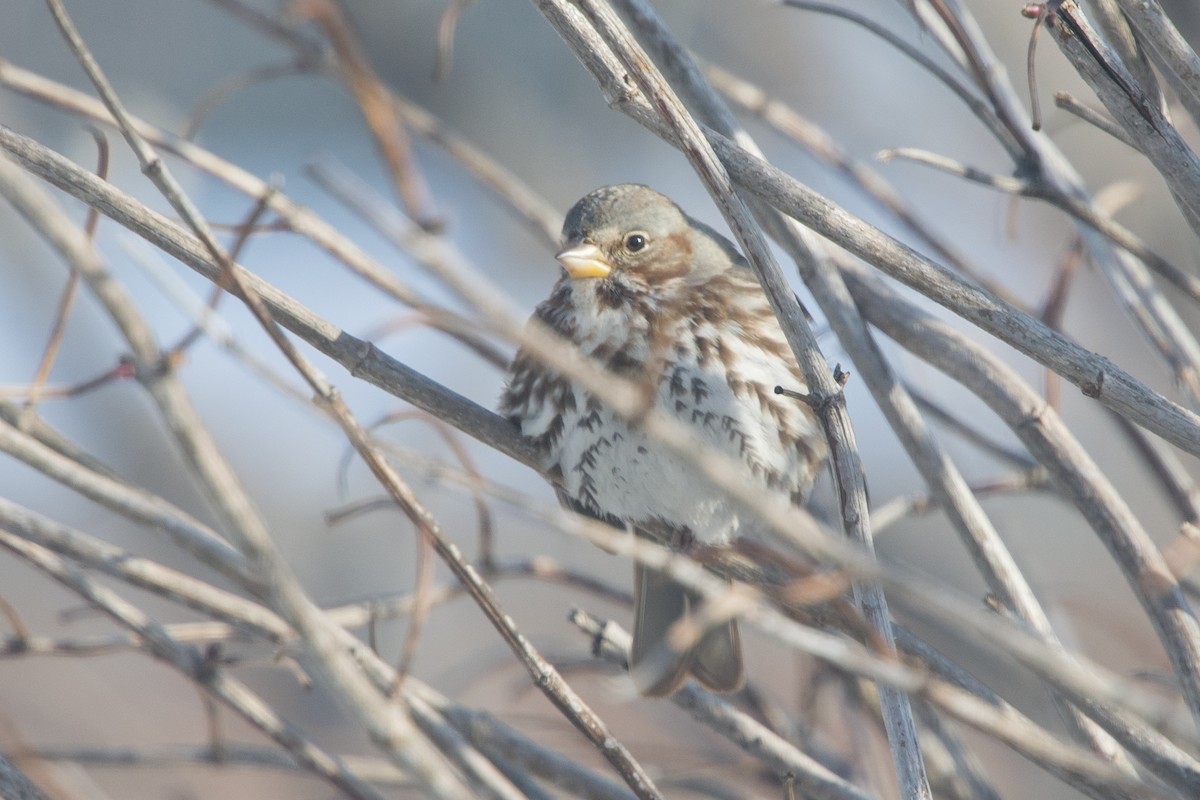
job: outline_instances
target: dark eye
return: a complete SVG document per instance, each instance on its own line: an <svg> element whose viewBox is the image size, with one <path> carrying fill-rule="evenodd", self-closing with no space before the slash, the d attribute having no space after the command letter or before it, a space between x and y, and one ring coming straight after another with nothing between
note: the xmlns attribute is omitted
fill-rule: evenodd
<svg viewBox="0 0 1200 800"><path fill-rule="evenodd" d="M631 233L626 236L625 241L625 246L628 251L633 252L638 252L645 248L647 244L647 240L645 234L639 233Z"/></svg>

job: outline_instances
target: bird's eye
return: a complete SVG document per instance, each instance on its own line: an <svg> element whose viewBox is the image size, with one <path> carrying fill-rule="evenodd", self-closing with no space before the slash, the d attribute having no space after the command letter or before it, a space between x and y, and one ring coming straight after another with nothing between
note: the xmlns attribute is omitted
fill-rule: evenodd
<svg viewBox="0 0 1200 800"><path fill-rule="evenodd" d="M625 241L625 246L628 251L635 253L644 249L648 243L645 234L639 233L631 233L626 236Z"/></svg>

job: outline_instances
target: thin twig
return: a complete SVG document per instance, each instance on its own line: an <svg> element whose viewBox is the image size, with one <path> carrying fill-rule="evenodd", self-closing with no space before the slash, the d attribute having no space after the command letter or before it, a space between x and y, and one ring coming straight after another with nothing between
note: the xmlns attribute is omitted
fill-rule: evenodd
<svg viewBox="0 0 1200 800"><path fill-rule="evenodd" d="M119 623L137 633L151 654L182 672L284 748L299 762L350 796L367 800L382 800L382 796L338 760L305 737L298 729L279 717L257 696L223 670L214 668L196 648L178 643L155 621L111 590L99 585L50 551L0 529L0 545L18 555L55 580L79 594Z"/></svg>
<svg viewBox="0 0 1200 800"><path fill-rule="evenodd" d="M468 796L460 777L449 769L442 755L425 740L402 709L392 704L379 704L377 694L345 654L333 647L330 625L300 587L297 580L275 548L274 538L179 385L164 372L146 372L144 382L179 442L193 472L228 529L249 556L253 569L263 575L280 610L297 632L331 684L350 703L373 734L377 744L436 796L451 798ZM173 177L169 169L136 130L112 88L74 26L60 0L46 0L58 26L136 156L142 168L202 242L206 251L220 264L230 263L201 214ZM108 306L147 369L159 352L151 337L141 331L141 324L115 295L120 291L110 282L93 284L93 291L109 300Z"/></svg>
<svg viewBox="0 0 1200 800"><path fill-rule="evenodd" d="M805 796L821 800L870 800L871 796L840 778L827 768L727 702L690 682L669 698L674 704L689 712L699 721L733 741L777 774L792 774ZM575 608L568 619L593 640L593 651L624 668L628 664L631 636L614 623L599 621L584 611Z"/></svg>
<svg viewBox="0 0 1200 800"><path fill-rule="evenodd" d="M266 283L248 274L244 276L269 301L278 319L319 349L347 364L355 372L422 407L515 458L536 468L536 461L511 425L372 349L369 344L354 340ZM814 519L797 508L786 512L762 505L758 490L737 477L739 472L653 413L643 419L646 432L695 462L706 478L758 510L774 529L824 562L853 568L855 574L875 578L883 577L878 567L827 535L814 536L822 528ZM44 166L47 177L61 177L60 185L81 194L122 224L147 237L181 261L212 279L218 275L217 267L208 260L198 242L182 233L179 228L111 187L97 182L85 171L0 127L0 146L7 145L33 167ZM506 334L514 337L609 404L627 414L634 415L644 412L636 389L624 385L620 379L598 373L568 353L558 351L533 331L521 332L521 324L496 300L503 295L484 276L475 274L466 279L453 276L455 288L474 301L481 312L496 324L504 322ZM923 607L949 611L956 607L942 595L934 592ZM956 625L967 619L959 614Z"/></svg>
<svg viewBox="0 0 1200 800"><path fill-rule="evenodd" d="M1158 632L1185 689L1197 676L1197 644L1200 627L1157 548L1131 511L1075 441L1056 414L1006 366L961 335L921 313L855 268L847 268L847 276L860 304L871 320L904 346L915 350L932 364L951 373L1002 416L1034 456L1039 459L1095 529L1122 568ZM1080 696L1068 690L1069 696L1138 757L1152 761L1176 759L1175 747L1163 739L1145 748L1145 730L1136 733L1123 722L1115 722L1094 697ZM1200 789L1200 771L1186 778L1192 790ZM1176 767L1160 766L1167 775L1175 774Z"/></svg>
<svg viewBox="0 0 1200 800"><path fill-rule="evenodd" d="M371 285L417 311L423 312L429 323L493 363L506 364L508 357L496 352L490 342L478 336L470 323L453 312L439 307L411 290L391 271L370 256L364 249L309 209L291 199L268 182L198 146L130 115L128 119L138 134L153 146L177 155L191 165L213 176L251 198L267 198L269 207L288 229L304 236ZM99 123L116 126L115 120L102 103L75 90L22 69L0 59L0 83L23 94L71 111ZM211 0L235 5L235 0Z"/></svg>
<svg viewBox="0 0 1200 800"><path fill-rule="evenodd" d="M869 554L874 554L862 463L840 385L830 372L809 325L770 250L765 237L744 201L738 196L727 173L698 126L669 85L620 20L603 0L577 0L577 4L608 46L620 57L648 100L667 125L675 141L699 175L746 254L762 286L806 381L811 406L825 431L838 490L846 535ZM903 796L910 798L928 798L930 794L909 700L889 686L880 686L888 738ZM854 583L855 599L885 652L895 649L886 599L880 586L869 582ZM645 6L628 5L627 10L654 20L652 11ZM681 49L671 52L680 61L687 58ZM708 102L720 104L713 93Z"/></svg>
<svg viewBox="0 0 1200 800"><path fill-rule="evenodd" d="M441 229L443 221L432 212L428 186L418 166L408 134L393 111L389 93L372 69L360 44L336 0L291 0L290 13L300 19L316 21L331 43L340 77L355 100L387 166L398 195L408 215L425 230L433 232Z"/></svg>

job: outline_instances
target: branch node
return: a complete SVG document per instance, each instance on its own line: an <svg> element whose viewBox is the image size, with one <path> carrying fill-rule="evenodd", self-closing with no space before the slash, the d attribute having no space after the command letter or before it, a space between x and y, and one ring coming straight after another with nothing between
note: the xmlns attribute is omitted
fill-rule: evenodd
<svg viewBox="0 0 1200 800"><path fill-rule="evenodd" d="M1081 382L1080 387L1081 392L1086 396L1093 398L1099 398L1102 392L1105 380L1105 372L1102 370L1097 373L1096 381L1087 381Z"/></svg>

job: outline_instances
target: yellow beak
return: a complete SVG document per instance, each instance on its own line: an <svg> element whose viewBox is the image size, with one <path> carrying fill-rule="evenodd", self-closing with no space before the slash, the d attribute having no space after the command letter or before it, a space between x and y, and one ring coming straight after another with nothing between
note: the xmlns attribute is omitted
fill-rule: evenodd
<svg viewBox="0 0 1200 800"><path fill-rule="evenodd" d="M593 244L586 242L570 243L555 256L572 279L593 278L603 278L608 276L612 269L605 259L601 250Z"/></svg>

